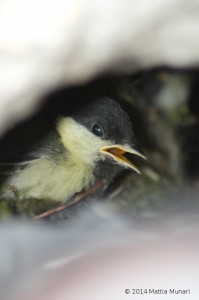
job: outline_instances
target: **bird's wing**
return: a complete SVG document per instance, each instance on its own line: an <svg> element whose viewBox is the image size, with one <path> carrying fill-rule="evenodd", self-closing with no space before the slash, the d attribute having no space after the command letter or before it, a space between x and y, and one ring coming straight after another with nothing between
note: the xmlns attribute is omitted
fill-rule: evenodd
<svg viewBox="0 0 199 300"><path fill-rule="evenodd" d="M17 173L24 169L27 165L31 164L35 159L33 160L29 160L17 162L0 162L0 177L2 177L12 175Z"/></svg>
<svg viewBox="0 0 199 300"><path fill-rule="evenodd" d="M34 139L30 141L25 139L25 136L19 137L15 134L14 137L12 136L6 139L0 143L0 183L2 180L4 181L5 176L9 176L16 173L21 171L27 166L38 159L42 156L46 156L53 159L59 156L60 153L65 151L65 150L59 138L58 133L54 130L52 130L47 132L45 136L39 136Z"/></svg>
<svg viewBox="0 0 199 300"><path fill-rule="evenodd" d="M17 132L13 132L15 133L10 134L3 139L0 143L0 182L2 181L2 177L9 176L18 172L22 170L28 165L40 157L37 149L41 147L41 140L37 140L33 137L31 140L31 135L30 133L27 140L27 136L22 133L21 137Z"/></svg>
<svg viewBox="0 0 199 300"><path fill-rule="evenodd" d="M19 148L21 147L13 148L12 146L10 150L9 146L6 152L4 146L4 144L0 149L0 183L1 183L8 177L17 173L18 173L31 163L39 158L39 155L35 152L25 148L25 147Z"/></svg>

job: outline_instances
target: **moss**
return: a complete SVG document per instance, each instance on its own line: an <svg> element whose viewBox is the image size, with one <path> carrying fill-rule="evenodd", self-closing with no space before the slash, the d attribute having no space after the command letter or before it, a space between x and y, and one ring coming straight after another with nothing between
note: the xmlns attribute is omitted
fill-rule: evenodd
<svg viewBox="0 0 199 300"><path fill-rule="evenodd" d="M11 207L9 202L5 200L1 200L0 203L0 216L1 220L3 218L7 218L7 217L12 215L13 213L13 211Z"/></svg>
<svg viewBox="0 0 199 300"><path fill-rule="evenodd" d="M172 187L174 183L170 179L165 177L160 177L159 181L154 181L154 180L146 176L137 177L137 178L133 175L129 175L122 184L123 184L123 191L113 200L118 202L122 210L132 215L139 213L149 213L156 212L161 209L165 206L167 206L170 200L169 197L168 192Z"/></svg>
<svg viewBox="0 0 199 300"><path fill-rule="evenodd" d="M182 120L188 116L189 116L189 112L188 108L187 103L181 103L181 104L175 107L175 108L168 112L167 113L164 117L166 122L170 124L172 126L179 125L182 121Z"/></svg>
<svg viewBox="0 0 199 300"><path fill-rule="evenodd" d="M0 203L0 219L1 219L8 216L19 215L23 215L33 217L38 214L42 212L57 206L60 204L56 203L49 202L45 200L30 199L23 201L11 200L9 201L1 198Z"/></svg>

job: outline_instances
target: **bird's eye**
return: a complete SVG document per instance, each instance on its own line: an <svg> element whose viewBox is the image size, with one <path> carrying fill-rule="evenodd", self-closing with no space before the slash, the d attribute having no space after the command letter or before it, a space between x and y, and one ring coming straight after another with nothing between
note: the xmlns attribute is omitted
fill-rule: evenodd
<svg viewBox="0 0 199 300"><path fill-rule="evenodd" d="M100 125L96 124L95 123L92 127L92 131L96 136L103 137L104 133L103 129Z"/></svg>

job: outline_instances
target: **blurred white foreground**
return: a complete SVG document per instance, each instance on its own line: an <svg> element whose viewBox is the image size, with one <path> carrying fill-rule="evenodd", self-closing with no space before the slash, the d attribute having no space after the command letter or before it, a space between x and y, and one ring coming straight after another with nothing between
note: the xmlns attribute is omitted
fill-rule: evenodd
<svg viewBox="0 0 199 300"><path fill-rule="evenodd" d="M73 300L86 299L91 300L142 299L192 299L197 300L199 296L198 278L199 274L199 262L198 258L199 242L199 224L197 216L193 215L175 216L153 219L140 219L125 220L117 215L113 216L104 215L103 217L85 214L82 218L61 226L48 226L44 224L36 224L19 220L5 223L1 223L0 230L0 299L19 300L31 300L35 299L50 300L57 300L68 299ZM186 296L169 294L170 289L191 290ZM135 288L137 293L148 290L147 294L139 295L133 294ZM152 290L159 290L159 295L153 294ZM168 291L167 295L162 295L161 291Z"/></svg>

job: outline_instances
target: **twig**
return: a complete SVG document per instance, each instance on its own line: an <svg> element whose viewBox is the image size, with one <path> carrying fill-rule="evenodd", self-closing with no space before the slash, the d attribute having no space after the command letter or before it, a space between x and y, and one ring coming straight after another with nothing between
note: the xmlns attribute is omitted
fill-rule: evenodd
<svg viewBox="0 0 199 300"><path fill-rule="evenodd" d="M73 205L78 203L79 202L87 196L95 192L96 191L106 183L106 181L104 180L100 180L102 181L97 182L92 188L85 192L83 192L73 197L70 201L65 204L63 204L57 207L46 211L34 217L35 221L36 220L42 219L58 212L62 211L67 208L68 208Z"/></svg>
<svg viewBox="0 0 199 300"><path fill-rule="evenodd" d="M108 198L112 200L113 199L116 197L123 191L124 187L125 186L120 185L122 186L120 186L109 195Z"/></svg>

